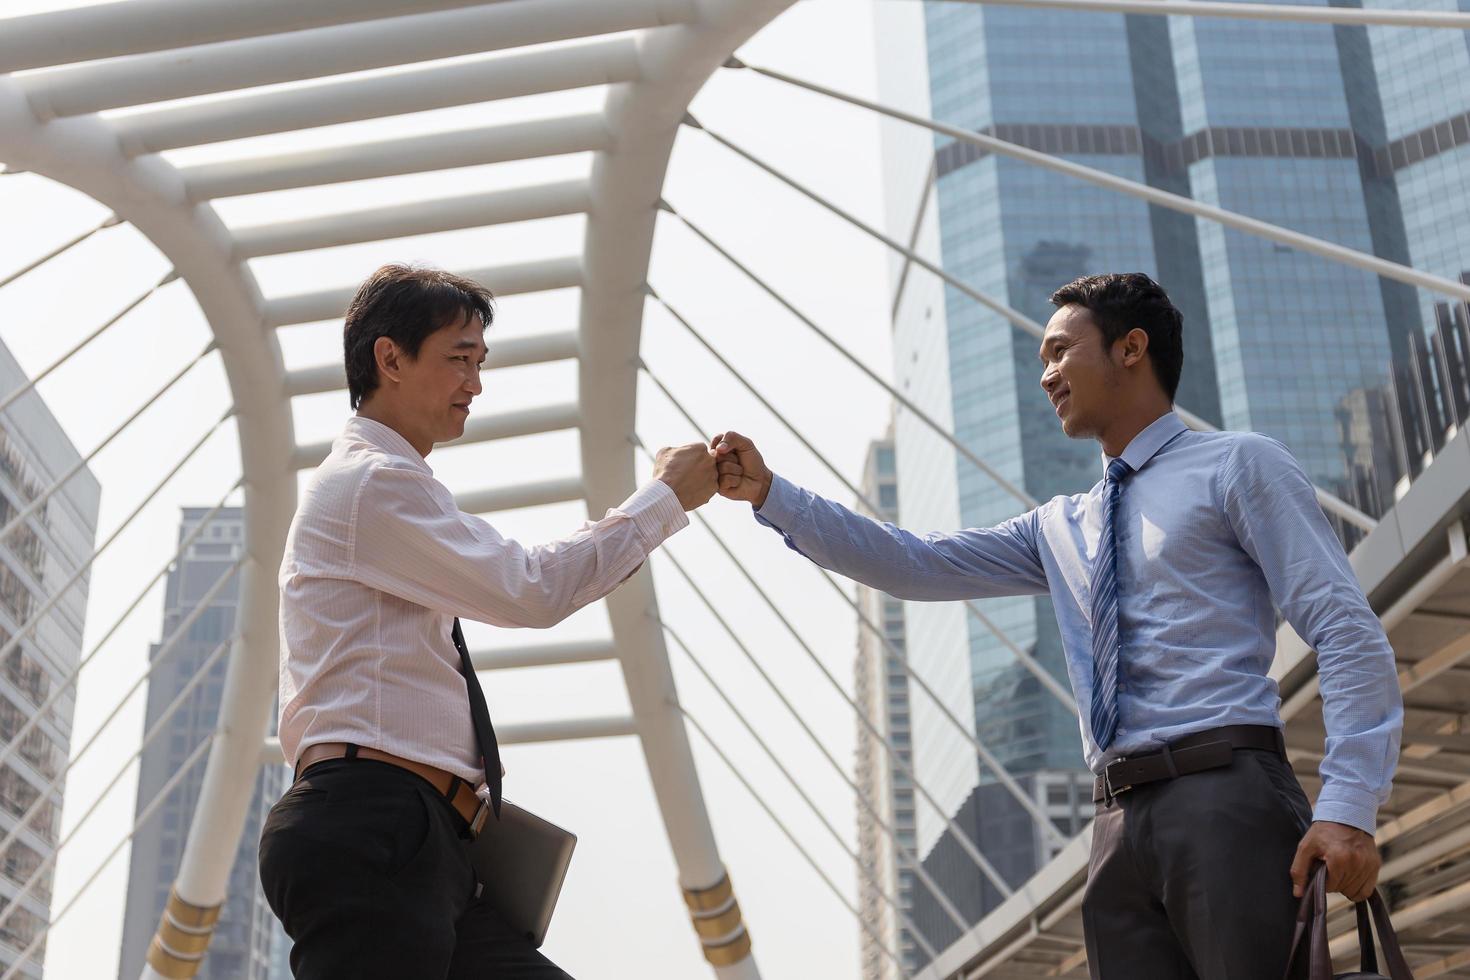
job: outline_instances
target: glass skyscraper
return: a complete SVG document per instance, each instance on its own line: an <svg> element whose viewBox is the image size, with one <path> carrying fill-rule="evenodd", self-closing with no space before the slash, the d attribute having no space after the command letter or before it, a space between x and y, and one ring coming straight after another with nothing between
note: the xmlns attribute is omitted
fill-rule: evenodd
<svg viewBox="0 0 1470 980"><path fill-rule="evenodd" d="M1455 279L1470 272L1466 184L1470 179L1470 53L1464 33L1022 9L989 4L880 4L880 100L1069 160ZM897 122L883 122L887 229L975 288L1045 323L1052 289L1082 274L1140 270L1160 280L1185 315L1186 364L1177 403L1219 426L1265 432L1287 443L1317 483L1373 515L1385 510L1420 455L1470 413L1470 319L1464 307L1335 263ZM895 256L894 375L905 393L1037 501L1085 490L1102 477L1097 444L1066 440L1039 385L1038 343L989 310ZM909 604L905 621L910 659L1068 834L1081 829L1092 812L1076 718L1024 670L992 631L958 604ZM980 767L964 738L920 699L912 708L915 770L1014 887L1053 853L1021 807ZM906 413L898 413L896 435L901 523L916 531L992 525L1025 507ZM976 920L1000 901L936 815L918 808L918 852L963 912ZM1053 611L1044 597L978 602L977 607L1001 630L1066 683ZM955 938L956 929L922 890L914 894L916 921L938 948Z"/></svg>

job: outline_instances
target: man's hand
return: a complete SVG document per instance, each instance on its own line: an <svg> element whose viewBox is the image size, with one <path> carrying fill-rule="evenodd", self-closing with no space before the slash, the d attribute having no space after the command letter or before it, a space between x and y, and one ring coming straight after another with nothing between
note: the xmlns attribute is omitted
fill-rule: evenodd
<svg viewBox="0 0 1470 980"><path fill-rule="evenodd" d="M692 510L706 503L715 493L717 486L717 477L714 452L701 443L696 442L676 447L665 447L659 450L655 458L654 477L663 481L674 490L684 511Z"/></svg>
<svg viewBox="0 0 1470 980"><path fill-rule="evenodd" d="M1326 887L1329 892L1340 892L1354 903L1366 900L1376 887L1381 861L1377 846L1372 836L1354 827L1327 821L1319 821L1312 824L1300 844L1290 870L1295 897L1300 898L1304 893L1314 862L1320 860L1327 865Z"/></svg>
<svg viewBox="0 0 1470 980"><path fill-rule="evenodd" d="M716 455L719 475L719 494L727 499L749 501L757 510L764 504L772 483L772 474L751 439L732 430L713 436L710 446Z"/></svg>

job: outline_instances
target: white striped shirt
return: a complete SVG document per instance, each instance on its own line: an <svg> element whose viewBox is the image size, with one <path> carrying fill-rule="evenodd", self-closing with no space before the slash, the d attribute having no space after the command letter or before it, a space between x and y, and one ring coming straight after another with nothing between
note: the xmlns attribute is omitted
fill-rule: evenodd
<svg viewBox="0 0 1470 980"><path fill-rule="evenodd" d="M636 571L654 548L689 522L673 490L661 481L651 481L599 521L586 523L569 537L531 548L505 538L486 522L461 511L425 461L398 432L375 421L354 416L306 488L289 533L279 579L281 593L280 738L285 757L292 764L306 747L319 742L348 742L381 750L450 772L477 784L483 780L460 661L449 636L454 616L504 627L548 627L610 592Z"/></svg>

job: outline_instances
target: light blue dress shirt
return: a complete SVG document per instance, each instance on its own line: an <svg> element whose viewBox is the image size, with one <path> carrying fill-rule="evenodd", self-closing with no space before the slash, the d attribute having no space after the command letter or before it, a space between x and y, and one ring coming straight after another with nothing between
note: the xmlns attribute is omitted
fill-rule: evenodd
<svg viewBox="0 0 1470 980"><path fill-rule="evenodd" d="M1267 674L1275 653L1275 607L1317 653L1327 739L1314 817L1374 832L1377 807L1387 799L1399 748L1403 706L1392 651L1299 464L1281 443L1256 433L1199 433L1170 412L1141 432L1121 454L1134 471L1124 483L1117 519L1120 652L1117 738L1106 754L1097 747L1088 726L1092 673L1089 579L1101 532L1102 481L1084 494L1061 496L992 528L920 536L860 515L776 476L756 520L781 532L790 547L824 567L902 599L943 600L1050 594L1059 623L1068 671L1078 704L1086 763L1096 773L1112 758L1144 752L1191 733L1234 723L1280 726L1278 689Z"/></svg>

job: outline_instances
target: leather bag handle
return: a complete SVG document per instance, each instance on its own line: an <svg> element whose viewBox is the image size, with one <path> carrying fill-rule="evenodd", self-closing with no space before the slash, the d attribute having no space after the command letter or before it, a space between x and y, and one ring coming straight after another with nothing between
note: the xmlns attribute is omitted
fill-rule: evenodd
<svg viewBox="0 0 1470 980"><path fill-rule="evenodd" d="M1333 980L1332 964L1327 937L1326 865L1318 864L1299 906L1292 945L1283 980L1289 980L1292 968L1303 951L1303 938L1308 937L1305 952L1308 958L1308 980ZM1370 913L1377 930L1387 966L1389 980L1414 980L1404 957L1381 895L1375 890L1365 902L1356 904L1361 970L1365 973L1377 973L1378 966L1369 919Z"/></svg>
<svg viewBox="0 0 1470 980"><path fill-rule="evenodd" d="M1366 902L1358 905L1360 911L1365 903L1372 914L1378 934L1379 942L1382 947L1390 980L1413 980L1413 976L1403 955L1395 930L1391 923L1386 906L1379 892L1375 889Z"/></svg>

